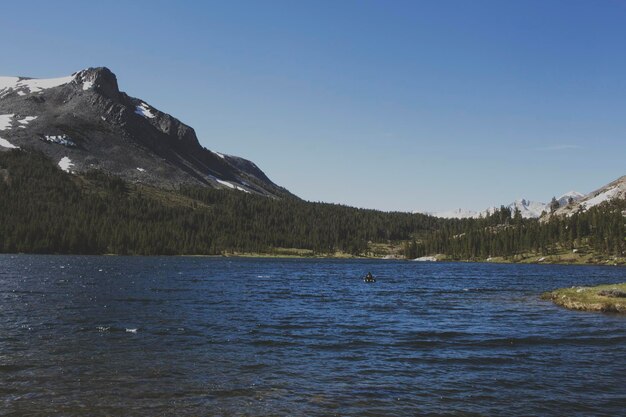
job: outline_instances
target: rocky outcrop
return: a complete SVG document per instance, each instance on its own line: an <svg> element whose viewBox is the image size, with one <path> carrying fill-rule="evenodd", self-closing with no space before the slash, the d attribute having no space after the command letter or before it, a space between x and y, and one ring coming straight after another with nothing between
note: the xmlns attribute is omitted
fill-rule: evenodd
<svg viewBox="0 0 626 417"><path fill-rule="evenodd" d="M626 199L626 176L623 176L602 187L567 205L562 205L552 213L547 213L541 220L546 221L552 216L570 216L575 213L581 211L583 212L591 208L613 200L622 200Z"/></svg>

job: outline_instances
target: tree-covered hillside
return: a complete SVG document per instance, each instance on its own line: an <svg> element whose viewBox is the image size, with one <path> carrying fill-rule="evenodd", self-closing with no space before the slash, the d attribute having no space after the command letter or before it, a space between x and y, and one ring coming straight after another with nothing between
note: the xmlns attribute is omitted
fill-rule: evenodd
<svg viewBox="0 0 626 417"><path fill-rule="evenodd" d="M607 256L624 256L626 249L626 200L613 200L585 211L580 210L570 216L553 216L545 221L537 219L523 219L518 211L511 213L510 209L503 207L487 218L454 220L443 223L439 229L431 233L424 239L411 241L407 246L407 256L411 257L435 253L446 254L451 259L484 259L490 257L509 257L521 254L530 254L548 255L565 251L589 251Z"/></svg>
<svg viewBox="0 0 626 417"><path fill-rule="evenodd" d="M373 210L362 210L339 205L306 202L292 197L277 199L233 191L204 188L185 188L175 191L166 191L126 182L94 171L78 177L62 172L42 154L16 150L0 154L0 252L156 254L219 254L225 252L267 252L274 248L295 248L308 249L322 255L341 251L352 254L363 254L369 242L402 241L438 228L442 221L428 216L403 213L385 213Z"/></svg>
<svg viewBox="0 0 626 417"><path fill-rule="evenodd" d="M623 256L626 249L625 200L618 200L564 217L553 216L547 223L534 219L526 219L504 207L487 217L478 219L440 219L420 214L379 212L331 204L306 202L294 197L270 198L241 192L188 186L177 190L165 190L138 184L131 184L96 171L73 176L60 170L43 154L20 150L0 152L0 252L99 254L174 254L273 253L278 248L296 248L320 255L330 255L340 252L355 255L371 255L371 247L379 244L403 248L407 258L443 253L448 259L483 260L489 257L509 257L529 253L546 255L560 251L587 250L598 254Z"/></svg>

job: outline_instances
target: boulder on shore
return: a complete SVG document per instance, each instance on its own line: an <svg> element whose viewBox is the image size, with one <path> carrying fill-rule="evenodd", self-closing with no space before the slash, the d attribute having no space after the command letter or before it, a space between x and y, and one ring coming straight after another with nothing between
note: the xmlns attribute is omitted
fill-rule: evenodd
<svg viewBox="0 0 626 417"><path fill-rule="evenodd" d="M425 256L421 257L414 259L414 261L421 262L436 262L439 260L434 256Z"/></svg>

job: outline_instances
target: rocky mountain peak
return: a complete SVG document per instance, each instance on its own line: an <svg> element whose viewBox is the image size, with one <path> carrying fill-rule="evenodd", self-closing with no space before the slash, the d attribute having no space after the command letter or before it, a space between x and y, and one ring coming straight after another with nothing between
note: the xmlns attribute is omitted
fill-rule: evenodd
<svg viewBox="0 0 626 417"><path fill-rule="evenodd" d="M117 78L114 73L105 67L97 67L95 68L90 68L80 71L75 74L75 80L78 84L82 84L83 90L88 90L93 88L96 91L110 99L118 101L120 97L120 93L118 85Z"/></svg>
<svg viewBox="0 0 626 417"><path fill-rule="evenodd" d="M66 171L76 173L92 170L100 170L132 181L169 188L189 184L274 196L289 194L286 190L276 185L251 161L210 151L201 145L193 128L170 115L157 109L144 100L120 92L116 75L106 67L96 67L76 72L69 76L49 79L38 79L22 77L0 77L0 151L17 148L38 150L47 155Z"/></svg>

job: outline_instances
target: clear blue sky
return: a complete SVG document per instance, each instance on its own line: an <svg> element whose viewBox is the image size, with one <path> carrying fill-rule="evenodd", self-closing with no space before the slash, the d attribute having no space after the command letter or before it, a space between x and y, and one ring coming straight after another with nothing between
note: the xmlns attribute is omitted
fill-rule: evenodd
<svg viewBox="0 0 626 417"><path fill-rule="evenodd" d="M194 126L202 144L210 149L254 160L274 181L306 199L388 210L439 210L457 208L480 209L524 197L542 201L572 189L586 193L626 173L626 1L498 1L279 1L165 2L154 0L97 2L36 1L3 3L0 16L1 74L40 77L62 76L90 66L107 66L117 74L121 89Z"/></svg>

